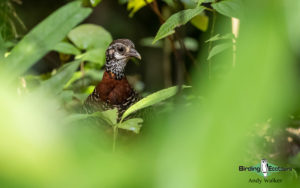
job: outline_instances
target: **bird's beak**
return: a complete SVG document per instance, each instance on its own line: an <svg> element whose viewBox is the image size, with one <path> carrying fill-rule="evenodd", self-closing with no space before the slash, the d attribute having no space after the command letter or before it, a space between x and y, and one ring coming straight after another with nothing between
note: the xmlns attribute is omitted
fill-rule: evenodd
<svg viewBox="0 0 300 188"><path fill-rule="evenodd" d="M131 50L130 48L129 57L134 57L140 60L141 60L141 56L133 47Z"/></svg>

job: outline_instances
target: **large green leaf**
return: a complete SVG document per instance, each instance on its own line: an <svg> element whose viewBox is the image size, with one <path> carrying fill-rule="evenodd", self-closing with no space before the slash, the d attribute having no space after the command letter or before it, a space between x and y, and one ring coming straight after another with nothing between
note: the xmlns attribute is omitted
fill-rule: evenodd
<svg viewBox="0 0 300 188"><path fill-rule="evenodd" d="M137 134L140 132L140 128L142 127L143 119L139 118L133 118L131 119L130 119L118 124L118 128L131 131Z"/></svg>
<svg viewBox="0 0 300 188"><path fill-rule="evenodd" d="M46 93L58 94L58 93L62 91L65 85L71 78L73 74L79 66L79 65L81 61L79 60L77 60L66 64L60 68L56 74L49 79L45 81L42 83L40 88L38 88L38 91L42 91Z"/></svg>
<svg viewBox="0 0 300 188"><path fill-rule="evenodd" d="M200 6L193 9L189 9L178 12L170 17L159 29L158 32L155 37L153 43L154 43L159 40L172 34L175 32L175 28L185 24L197 15L201 13L204 9L205 8Z"/></svg>
<svg viewBox="0 0 300 188"><path fill-rule="evenodd" d="M100 118L110 125L112 126L116 125L117 122L116 122L118 114L117 111L118 113L117 109L110 109L112 110L102 111L95 112L91 114L73 114L67 117L66 117L65 121L66 123L70 123L73 122L87 119L92 117L96 117Z"/></svg>
<svg viewBox="0 0 300 188"><path fill-rule="evenodd" d="M79 55L80 53L80 51L75 47L71 44L67 42L61 42L59 43L52 49L58 52L66 54Z"/></svg>
<svg viewBox="0 0 300 188"><path fill-rule="evenodd" d="M239 0L224 0L226 1L221 1L217 3L212 4L212 6L215 10L221 14L222 14L229 17L234 17L239 18L241 14L241 1Z"/></svg>
<svg viewBox="0 0 300 188"><path fill-rule="evenodd" d="M97 63L101 65L101 66L104 65L105 61L105 54L106 48L95 48L97 49L93 49L89 50L83 54L81 54L77 56L76 55L76 59L81 59L83 61L87 61Z"/></svg>
<svg viewBox="0 0 300 188"><path fill-rule="evenodd" d="M5 75L6 78L13 78L23 73L55 46L58 42L62 40L72 28L84 19L91 13L91 9L82 7L80 2L76 1L68 4L57 10L38 25L21 40L13 49L8 57L4 61L6 74Z"/></svg>
<svg viewBox="0 0 300 188"><path fill-rule="evenodd" d="M102 48L106 49L111 42L112 38L109 32L107 31L102 27L98 25L90 24L83 24L75 28L68 34L68 38L80 49L87 50L98 48Z"/></svg>
<svg viewBox="0 0 300 188"><path fill-rule="evenodd" d="M175 95L178 90L178 86L174 86L172 87L166 88L149 95L128 108L124 113L122 116L121 122L129 115L139 110L150 106L160 102L169 98ZM188 88L191 86L182 86L182 88Z"/></svg>

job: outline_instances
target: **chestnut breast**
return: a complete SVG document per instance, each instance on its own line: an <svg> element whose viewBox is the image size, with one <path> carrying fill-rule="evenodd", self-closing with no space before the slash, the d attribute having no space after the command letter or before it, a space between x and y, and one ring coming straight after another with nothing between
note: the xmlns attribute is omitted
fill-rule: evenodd
<svg viewBox="0 0 300 188"><path fill-rule="evenodd" d="M110 72L105 72L101 82L97 85L96 90L97 90L101 100L111 105L118 105L123 103L127 101L125 100L130 97L132 94L133 90L125 77L119 80L115 79L114 74Z"/></svg>

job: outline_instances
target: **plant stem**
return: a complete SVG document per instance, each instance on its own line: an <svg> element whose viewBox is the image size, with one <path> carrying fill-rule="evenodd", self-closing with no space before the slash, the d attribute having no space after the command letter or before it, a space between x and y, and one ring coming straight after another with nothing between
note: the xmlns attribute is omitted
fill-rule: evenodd
<svg viewBox="0 0 300 188"><path fill-rule="evenodd" d="M80 64L81 77L84 77L85 73L84 66L84 62L83 60Z"/></svg>
<svg viewBox="0 0 300 188"><path fill-rule="evenodd" d="M116 145L118 133L118 127L116 124L113 128L113 144L112 149L114 153L116 149Z"/></svg>
<svg viewBox="0 0 300 188"><path fill-rule="evenodd" d="M212 38L214 34L215 25L216 21L216 12L214 9L213 14L213 18L211 30L210 34L210 38ZM208 61L209 77L209 81L211 78L211 59L209 59ZM208 52L209 54L212 48L212 41L209 42Z"/></svg>

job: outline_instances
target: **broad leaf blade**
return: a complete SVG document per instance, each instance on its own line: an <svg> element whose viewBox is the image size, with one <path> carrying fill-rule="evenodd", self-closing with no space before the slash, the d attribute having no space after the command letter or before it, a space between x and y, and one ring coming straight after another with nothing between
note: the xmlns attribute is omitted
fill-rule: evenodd
<svg viewBox="0 0 300 188"><path fill-rule="evenodd" d="M75 28L68 34L68 38L80 49L86 50L98 48L102 48L106 49L111 42L112 38L109 32L104 29L103 27L93 24L83 24Z"/></svg>
<svg viewBox="0 0 300 188"><path fill-rule="evenodd" d="M81 59L83 61L87 61L100 64L101 66L104 65L105 61L105 54L106 48L95 48L97 49L93 49L88 51L87 52L76 57L76 59Z"/></svg>
<svg viewBox="0 0 300 188"><path fill-rule="evenodd" d="M212 4L212 6L215 10L221 14L225 15L226 16L231 17L240 18L241 14L241 1L239 0L224 0L226 1L221 1L217 3Z"/></svg>
<svg viewBox="0 0 300 188"><path fill-rule="evenodd" d="M174 86L164 89L163 89L147 96L128 108L124 113L122 116L122 120L132 113L144 108L148 107L155 104L167 99L175 95L178 89L178 86ZM182 86L182 88L188 88L191 86Z"/></svg>
<svg viewBox="0 0 300 188"><path fill-rule="evenodd" d="M71 44L67 42L61 42L57 44L53 49L55 51L65 54L79 55L80 53L80 51L75 47Z"/></svg>
<svg viewBox="0 0 300 188"><path fill-rule="evenodd" d="M172 34L176 31L174 31L175 28L185 24L197 15L201 13L204 9L204 7L200 7L202 6L193 9L189 9L178 12L173 15L159 28L158 32L155 37L153 43L154 43L159 40Z"/></svg>
<svg viewBox="0 0 300 188"><path fill-rule="evenodd" d="M110 125L112 126L116 125L116 121L118 116L118 112L117 109L110 109L112 110L102 111L95 112L91 114L73 114L67 117L66 116L65 122L71 123L71 122L83 120L93 117L97 117L100 118Z"/></svg>
<svg viewBox="0 0 300 188"><path fill-rule="evenodd" d="M81 61L77 60L66 64L60 68L56 74L49 79L45 81L42 83L40 88L38 88L38 91L41 91L47 93L57 94L62 91L65 85L71 78L73 74L79 66L79 65Z"/></svg>
<svg viewBox="0 0 300 188"><path fill-rule="evenodd" d="M208 27L209 17L204 14L202 15L198 15L194 17L191 21L192 24L197 28L202 31L206 31Z"/></svg>
<svg viewBox="0 0 300 188"><path fill-rule="evenodd" d="M142 126L141 124L143 123L143 119L139 118L133 118L128 120L127 120L117 125L118 127L118 128L131 131L137 134L139 134L140 130L140 129Z"/></svg>
<svg viewBox="0 0 300 188"><path fill-rule="evenodd" d="M76 1L68 4L59 9L52 14L43 21L24 37L13 49L8 57L4 60L5 68L4 70L9 74L4 75L7 77L12 78L23 73L55 46L58 42L62 40L73 27L79 23L84 19L91 13L91 9L82 7L80 2Z"/></svg>
<svg viewBox="0 0 300 188"><path fill-rule="evenodd" d="M102 119L103 119L111 125L116 125L118 116L118 110L115 108L113 109L101 112L101 115Z"/></svg>

